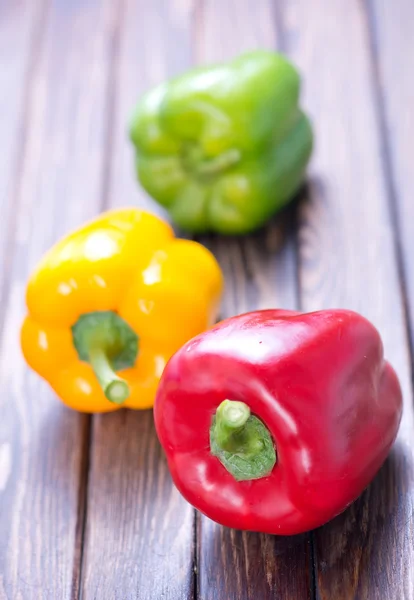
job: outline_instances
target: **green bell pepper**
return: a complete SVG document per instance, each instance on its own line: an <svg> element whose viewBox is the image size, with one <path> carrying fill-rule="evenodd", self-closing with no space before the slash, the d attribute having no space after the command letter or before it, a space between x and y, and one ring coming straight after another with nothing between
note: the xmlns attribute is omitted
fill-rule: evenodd
<svg viewBox="0 0 414 600"><path fill-rule="evenodd" d="M138 103L130 127L130 137L135 147L138 178L144 189L157 201L168 209L174 222L186 231L197 233L212 231L227 234L243 234L257 229L291 199L300 186L312 151L313 135L309 120L299 108L300 77L296 69L284 56L270 51L257 50L243 55L226 64L193 69L147 92Z"/></svg>

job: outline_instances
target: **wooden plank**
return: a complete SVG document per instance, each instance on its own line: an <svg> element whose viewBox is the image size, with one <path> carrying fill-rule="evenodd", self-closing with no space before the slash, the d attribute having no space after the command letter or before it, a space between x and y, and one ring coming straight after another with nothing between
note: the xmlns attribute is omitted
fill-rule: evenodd
<svg viewBox="0 0 414 600"><path fill-rule="evenodd" d="M399 0L397 10L393 10L390 4L383 0L372 2L367 0L367 7L371 30L373 55L379 98L379 107L385 140L384 149L386 161L385 167L390 171L390 192L394 206L395 216L398 221L399 237L398 242L400 246L410 320L411 346L414 344L414 241L413 228L414 218L412 164L414 129L414 121L411 115L414 98L414 83L411 77L407 76L406 66L414 52L413 26L414 22L414 4L409 0Z"/></svg>
<svg viewBox="0 0 414 600"><path fill-rule="evenodd" d="M13 200L15 183L18 179L16 173L19 167L26 123L25 114L28 93L32 80L31 75L38 53L38 48L45 15L45 2L34 3L27 0L17 3L0 3L0 100L1 104L0 121L0 138L2 147L6 151L2 152L2 166L0 170L0 212L3 222L8 224L9 232L13 230L14 217L16 212ZM0 236L0 269L5 273L9 266L11 238L7 233ZM5 277L0 277L0 301L6 291L3 287Z"/></svg>
<svg viewBox="0 0 414 600"><path fill-rule="evenodd" d="M28 89L23 143L19 150L20 167L6 200L15 212L15 228L10 234L15 242L9 273L7 302L2 306L5 324L0 357L0 376L2 384L0 435L0 598L56 600L77 598L89 423L88 418L66 409L38 376L28 370L20 354L18 333L24 312L24 289L28 275L43 252L62 234L99 210L105 129L105 111L106 57L109 43L107 27L110 3L97 0L55 0L49 3L45 27L30 67L31 85ZM15 151L8 146L9 139L0 138L3 156ZM15 7L23 8L26 3L18 2Z"/></svg>
<svg viewBox="0 0 414 600"><path fill-rule="evenodd" d="M116 413L95 418L92 439L86 535L84 554L83 598L124 600L135 598L146 600L157 598L187 600L193 597L193 537L194 521L192 508L184 502L172 484L166 463L154 430L152 411L133 412L121 411Z"/></svg>
<svg viewBox="0 0 414 600"><path fill-rule="evenodd" d="M172 484L168 469L154 430L152 411L124 411L108 415L94 417L83 572L82 595L83 599L122 600L137 598L144 600L185 600L193 598L194 564L194 511L180 496ZM135 180L132 148L127 138L127 126L131 111L141 93L147 88L186 67L190 58L190 38L189 34L190 6L185 2L166 3L161 0L150 2L127 0L118 19L118 33L115 41L116 55L112 84L118 92L113 101L112 146L111 151L108 205L112 206L136 203L160 214L164 214L141 190Z"/></svg>
<svg viewBox="0 0 414 600"><path fill-rule="evenodd" d="M198 516L197 540L198 550L198 597L203 600L236 600L285 598L306 599L311 595L309 537L283 538L231 530L223 528L204 517ZM211 238L203 240L216 254L224 271L226 280L226 295L224 299L222 316L224 317L258 308L276 307L295 308L297 304L295 254L294 241L291 230L292 211L286 211L284 215L276 219L268 228L253 235L238 239ZM251 0L242 0L224 3L217 0L205 0L196 14L195 44L197 61L203 63L225 60L243 51L257 47L274 48L277 41L275 17L270 0L258 3Z"/></svg>
<svg viewBox="0 0 414 600"><path fill-rule="evenodd" d="M397 369L404 393L404 415L396 447L373 484L347 512L315 533L316 565L316 597L322 600L376 600L414 599L414 547L412 542L414 489L413 470L414 430L408 347L387 190L388 184L384 171L366 24L361 3L356 1L286 0L283 4L283 20L289 53L305 73L306 102L314 119L317 142L312 168L311 196L302 202L300 214L300 285L303 309L308 310L339 306L359 310L376 324L383 337L386 355Z"/></svg>
<svg viewBox="0 0 414 600"><path fill-rule="evenodd" d="M135 156L127 136L130 117L140 95L150 88L181 72L189 66L191 59L191 38L189 29L191 17L191 3L186 0L176 0L169 3L164 0L157 0L149 4L143 0L124 0L125 6L121 19L119 35L117 39L113 86L118 91L115 95L112 125L113 132L111 160L109 166L111 175L108 179L108 201L111 206L124 206L131 203L136 204L168 219L168 213L150 198L137 181L134 162Z"/></svg>

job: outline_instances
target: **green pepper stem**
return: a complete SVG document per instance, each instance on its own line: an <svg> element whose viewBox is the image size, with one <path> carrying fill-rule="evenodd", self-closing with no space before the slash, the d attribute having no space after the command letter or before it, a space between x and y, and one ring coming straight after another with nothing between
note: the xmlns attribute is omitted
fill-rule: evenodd
<svg viewBox="0 0 414 600"><path fill-rule="evenodd" d="M116 374L111 365L108 357L104 349L99 346L95 346L89 350L89 359L95 374L102 388L107 399L117 404L122 404L128 397L130 392L129 387L126 381L122 379Z"/></svg>
<svg viewBox="0 0 414 600"><path fill-rule="evenodd" d="M240 151L236 149L229 149L228 151L224 152L216 157L209 160L202 161L196 165L195 169L197 174L201 175L205 175L214 174L222 171L236 164L240 161L241 155Z"/></svg>

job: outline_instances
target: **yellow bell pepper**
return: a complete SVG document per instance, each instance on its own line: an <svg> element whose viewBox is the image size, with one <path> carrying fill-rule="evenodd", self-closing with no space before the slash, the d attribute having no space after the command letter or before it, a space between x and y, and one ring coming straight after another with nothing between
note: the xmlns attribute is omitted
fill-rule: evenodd
<svg viewBox="0 0 414 600"><path fill-rule="evenodd" d="M81 412L104 412L116 410L122 406L137 409L150 408L153 404L159 379L170 356L189 339L211 326L216 318L223 285L223 277L219 266L212 254L198 242L175 238L172 228L159 218L138 208L109 211L65 237L46 254L29 280L26 293L27 313L21 329L22 351L29 366L48 382L65 404Z"/></svg>

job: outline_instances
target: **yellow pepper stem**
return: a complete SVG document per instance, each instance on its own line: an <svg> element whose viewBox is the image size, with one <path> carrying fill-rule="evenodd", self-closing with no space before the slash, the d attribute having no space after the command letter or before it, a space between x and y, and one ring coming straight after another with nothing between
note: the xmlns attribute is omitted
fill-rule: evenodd
<svg viewBox="0 0 414 600"><path fill-rule="evenodd" d="M121 378L116 374L111 365L108 357L105 351L102 347L96 346L89 350L89 357L91 365L107 399L114 403L121 404L127 399L130 393L129 387L126 381Z"/></svg>
<svg viewBox="0 0 414 600"><path fill-rule="evenodd" d="M138 351L138 336L120 316L112 311L98 311L82 314L72 328L73 342L80 359L90 363L106 398L113 403L122 404L130 395L129 387L126 381L117 375L117 371L134 366Z"/></svg>

